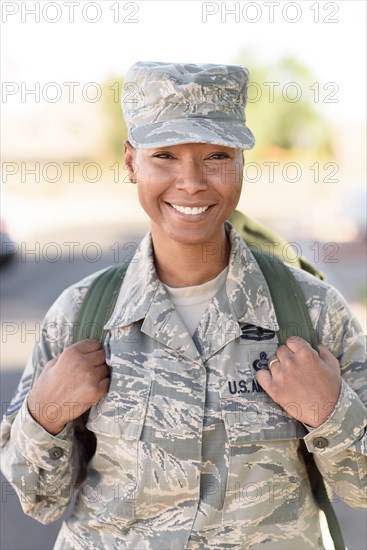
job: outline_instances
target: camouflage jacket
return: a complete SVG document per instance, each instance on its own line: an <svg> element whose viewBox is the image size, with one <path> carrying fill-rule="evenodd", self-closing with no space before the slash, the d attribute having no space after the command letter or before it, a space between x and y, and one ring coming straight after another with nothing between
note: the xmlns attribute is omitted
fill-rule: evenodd
<svg viewBox="0 0 367 550"><path fill-rule="evenodd" d="M145 236L126 274L115 309L106 326L108 331L104 346L111 375L110 391L90 412L88 426L97 436L97 450L89 464L86 479L78 491L73 490L80 465L78 449L72 422L57 436L50 435L34 421L27 410L26 399L33 375L37 377L48 360L59 355L70 342L72 325L94 274L64 290L45 317L40 338L27 365L17 391L2 423L3 471L18 493L25 513L46 524L59 518L72 500L74 505L72 514L63 524L55 545L58 549L184 549L261 548L273 550L323 548L318 508L313 498L300 448L304 443L315 458L320 471L336 493L352 507L365 507L365 463L366 390L364 338L361 329L338 292L332 287L297 269L292 270L300 283L318 336L339 360L343 380L339 400L330 417L316 429L308 428L291 417L266 394L256 382L255 373L277 349L277 320L266 283L249 249L231 225L227 223L231 244L228 276L225 284L211 301L193 336L189 335L156 274L150 232Z"/></svg>

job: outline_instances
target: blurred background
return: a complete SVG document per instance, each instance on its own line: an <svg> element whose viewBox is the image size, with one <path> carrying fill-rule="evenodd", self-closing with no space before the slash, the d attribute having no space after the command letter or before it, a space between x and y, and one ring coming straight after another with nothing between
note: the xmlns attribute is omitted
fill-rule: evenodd
<svg viewBox="0 0 367 550"><path fill-rule="evenodd" d="M255 149L247 152L243 191L239 208L284 236L342 292L366 331L366 105L366 53L365 35L366 3L358 1L246 2L155 1L119 2L1 2L1 159L1 298L2 302L1 343L1 396L4 411L38 335L39 325L50 304L65 287L99 268L130 258L148 227L148 220L138 203L135 187L128 182L122 157L123 143L127 136L120 103L121 90L127 68L138 60L245 64L251 71L246 118L257 140ZM2 478L1 549L51 548L59 525L43 527L21 514L15 494ZM366 548L366 514L335 502L350 550Z"/></svg>

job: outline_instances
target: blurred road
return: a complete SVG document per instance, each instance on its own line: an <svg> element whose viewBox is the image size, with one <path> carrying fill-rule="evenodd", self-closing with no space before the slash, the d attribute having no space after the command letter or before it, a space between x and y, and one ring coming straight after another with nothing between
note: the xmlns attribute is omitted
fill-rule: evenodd
<svg viewBox="0 0 367 550"><path fill-rule="evenodd" d="M2 330L1 374L1 399L3 411L13 394L28 355L33 347L36 337L37 326L51 304L64 288L90 273L114 263L118 255L121 261L133 252L145 231L146 227L133 233L124 233L107 224L102 227L92 227L65 230L60 234L49 234L40 243L39 253L28 254L1 272ZM47 550L51 549L60 525L60 521L48 526L43 526L24 515L13 490L2 476L1 479L1 530L0 550ZM364 511L353 510L341 502L336 502L335 506L349 550L366 550L366 515ZM50 261L53 252L49 247L45 253L44 242L64 243L77 242L74 259L70 262L70 254L63 253L57 261ZM358 253L347 265L353 265L353 279L359 281L363 275L364 266L363 257ZM343 281L345 274L342 261L337 272L328 277L333 284ZM92 241L96 243L96 232L98 236L98 244L102 252L98 261L94 261L98 248L87 245Z"/></svg>

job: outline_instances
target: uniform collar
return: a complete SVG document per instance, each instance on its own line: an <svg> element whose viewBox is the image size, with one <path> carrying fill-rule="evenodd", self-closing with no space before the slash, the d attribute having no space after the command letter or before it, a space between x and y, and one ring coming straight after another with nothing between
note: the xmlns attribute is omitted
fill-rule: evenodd
<svg viewBox="0 0 367 550"><path fill-rule="evenodd" d="M228 220L225 225L230 242L230 248L229 268L226 283L226 291L230 309L233 313L235 320L240 324L250 324L274 331L279 330L274 309L269 290L263 275L250 249ZM172 312L174 308L164 287L158 278L155 268L151 235L150 230L142 240L126 272L113 313L104 328L109 329L125 326L134 322L144 319L147 326L159 322L160 312Z"/></svg>
<svg viewBox="0 0 367 550"><path fill-rule="evenodd" d="M127 269L113 313L104 328L109 329L124 326L143 319L146 315L154 299L159 299L160 292L164 288L157 276L153 258L153 250L150 230L144 237L140 243Z"/></svg>
<svg viewBox="0 0 367 550"><path fill-rule="evenodd" d="M112 316L104 327L106 329L121 328L132 323L143 320L140 330L161 344L175 350L177 354L187 357L202 366L202 359L187 329L172 303L166 290L158 277L155 269L151 235L149 231L141 242L126 272Z"/></svg>
<svg viewBox="0 0 367 550"><path fill-rule="evenodd" d="M269 289L265 279L249 247L230 223L226 221L226 227L229 232L231 247L229 262L229 270L226 283L226 288L228 299L237 320L241 324L250 324L274 331L278 331L279 327Z"/></svg>

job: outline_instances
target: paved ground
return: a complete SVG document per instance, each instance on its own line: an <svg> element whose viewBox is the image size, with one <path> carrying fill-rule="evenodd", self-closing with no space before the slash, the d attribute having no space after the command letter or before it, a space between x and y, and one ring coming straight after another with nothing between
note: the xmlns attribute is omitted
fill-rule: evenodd
<svg viewBox="0 0 367 550"><path fill-rule="evenodd" d="M120 255L131 252L135 243L140 242L141 232L121 235L114 227L104 226L97 234L103 250L102 258L97 262L92 262L83 257L81 244L73 262L69 262L66 255L58 261L53 263L41 257L39 262L35 262L35 257L28 256L26 262L18 262L2 272L1 298L2 302L2 316L1 393L2 411L10 399L15 389L26 358L34 343L35 335L30 332L41 319L51 303L64 288L89 273L113 263L116 249L114 242L120 242ZM42 526L23 514L14 491L2 476L1 481L1 550L50 550L59 528L60 522L47 526ZM329 280L339 287L349 300L355 300L353 289L363 281L364 265L363 257L358 250L348 257L344 266L342 256L340 263L335 266L336 270L328 269ZM366 515L363 511L355 510L338 501L335 505L349 550L363 550L367 547L366 526ZM62 241L59 235L47 235L48 242L54 241L58 242L77 241L84 244L97 239L89 237L94 234L92 227L83 230L73 231L68 235L63 230ZM12 323L17 323L21 330L12 335ZM131 243L124 250L123 243ZM24 322L23 329L20 324Z"/></svg>

